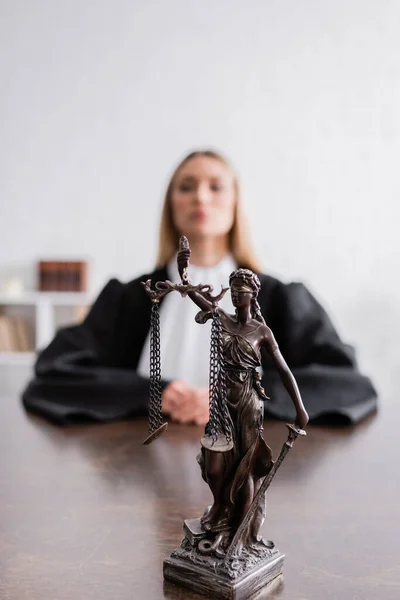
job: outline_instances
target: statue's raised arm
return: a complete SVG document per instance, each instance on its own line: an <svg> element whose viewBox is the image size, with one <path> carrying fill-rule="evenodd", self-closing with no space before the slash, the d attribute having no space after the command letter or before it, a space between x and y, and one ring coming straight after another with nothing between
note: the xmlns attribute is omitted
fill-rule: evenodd
<svg viewBox="0 0 400 600"><path fill-rule="evenodd" d="M188 271L191 253L188 240L185 236L181 236L179 244L179 250L177 256L177 262L178 270L183 286L187 286L187 291L179 289L180 291L185 293L181 295L188 295L197 306L205 313L212 313L221 299L229 288L222 288L220 293L216 296L212 296L213 288L211 285L205 284L197 286L192 286L189 277Z"/></svg>
<svg viewBox="0 0 400 600"><path fill-rule="evenodd" d="M229 288L225 288L221 287L221 292L215 296L212 295L214 286L201 283L193 286L188 277L188 270L190 255L189 243L186 237L181 236L177 259L178 265L178 270L181 277L181 283L174 283L168 280L155 282L154 289L151 288L151 278L141 284L149 296L153 304L157 304L164 296L173 291L178 291L183 297L188 296L204 311L214 313L218 303L223 297Z"/></svg>

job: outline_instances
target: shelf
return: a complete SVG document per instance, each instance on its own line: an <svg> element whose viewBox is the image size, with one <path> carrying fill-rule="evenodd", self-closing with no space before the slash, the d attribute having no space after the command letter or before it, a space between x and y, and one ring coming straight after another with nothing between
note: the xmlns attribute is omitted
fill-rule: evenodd
<svg viewBox="0 0 400 600"><path fill-rule="evenodd" d="M30 366L33 365L36 356L35 352L0 352L0 366L3 365L11 366L18 365Z"/></svg>
<svg viewBox="0 0 400 600"><path fill-rule="evenodd" d="M57 314L65 309L72 309L90 306L93 299L91 295L85 292L44 292L31 290L15 294L0 293L0 307L11 312L29 309L34 312L33 318L34 326L34 345L35 349L41 349L47 346L54 337L57 327ZM13 352L2 354L13 355L9 360L6 355L3 358L3 364L12 360L14 364L21 364L17 361L24 361L17 355L25 353Z"/></svg>
<svg viewBox="0 0 400 600"><path fill-rule="evenodd" d="M7 306L15 305L26 306L37 306L38 304L49 303L54 306L72 306L89 304L91 301L91 297L88 293L82 292L49 292L31 291L15 295L0 293L0 305Z"/></svg>

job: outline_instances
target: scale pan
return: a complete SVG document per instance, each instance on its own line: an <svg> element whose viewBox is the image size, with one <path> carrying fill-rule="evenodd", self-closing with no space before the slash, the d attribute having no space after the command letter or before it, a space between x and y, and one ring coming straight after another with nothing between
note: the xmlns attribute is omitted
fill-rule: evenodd
<svg viewBox="0 0 400 600"><path fill-rule="evenodd" d="M233 448L233 442L228 440L224 434L218 434L216 440L210 435L206 435L201 438L201 444L205 449L216 452L227 452Z"/></svg>
<svg viewBox="0 0 400 600"><path fill-rule="evenodd" d="M168 422L165 422L159 427L154 431L148 435L148 437L141 443L144 445L148 445L162 435L162 433L166 430L168 426Z"/></svg>

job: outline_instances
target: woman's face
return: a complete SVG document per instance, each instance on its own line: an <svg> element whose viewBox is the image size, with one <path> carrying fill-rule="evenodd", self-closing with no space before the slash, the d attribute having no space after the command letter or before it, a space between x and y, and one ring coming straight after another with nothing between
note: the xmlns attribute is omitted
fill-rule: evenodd
<svg viewBox="0 0 400 600"><path fill-rule="evenodd" d="M227 235L233 225L236 201L233 175L228 167L216 159L205 156L198 156L191 159L179 169L174 179L171 196L173 221L180 234L185 235L192 239L200 237L218 237Z"/></svg>

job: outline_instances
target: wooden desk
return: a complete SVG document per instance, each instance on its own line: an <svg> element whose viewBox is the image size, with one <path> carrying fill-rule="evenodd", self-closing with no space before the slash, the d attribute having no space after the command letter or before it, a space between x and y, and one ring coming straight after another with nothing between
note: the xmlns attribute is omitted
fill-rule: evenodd
<svg viewBox="0 0 400 600"><path fill-rule="evenodd" d="M181 541L183 518L199 516L211 498L195 460L202 428L172 426L164 437L146 448L140 444L146 433L146 421L121 422L108 425L78 426L62 429L25 414L17 397L0 398L0 598L7 600L169 600L197 597L163 582L162 561ZM286 555L283 582L268 598L283 600L394 600L400 598L400 492L398 427L400 412L398 404L353 429L309 427L307 438L298 440L278 473L268 495L268 515L263 531ZM277 455L287 430L282 423L266 423L265 435Z"/></svg>

